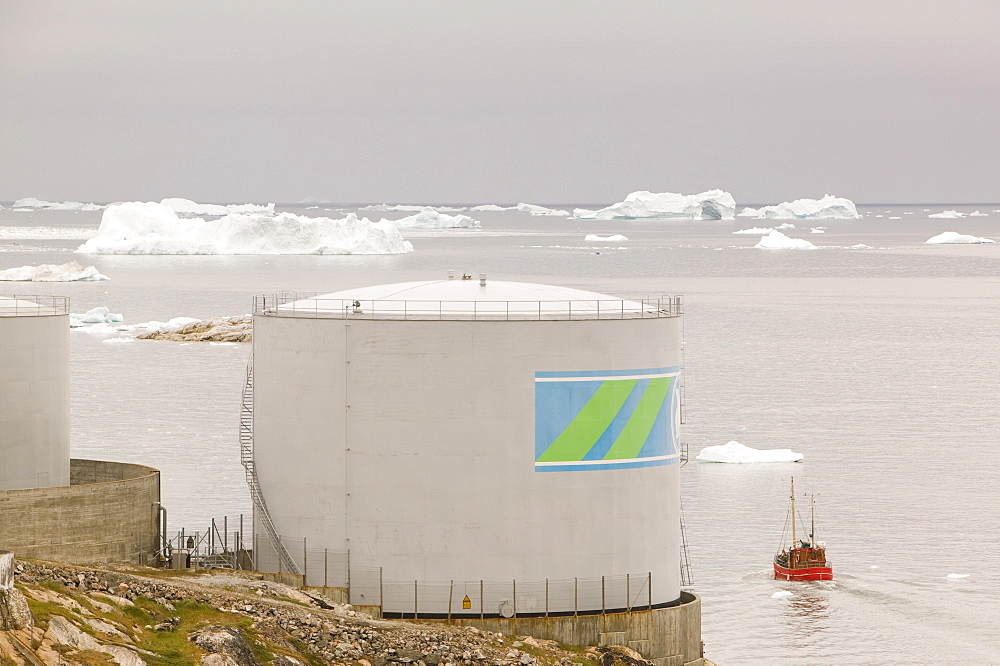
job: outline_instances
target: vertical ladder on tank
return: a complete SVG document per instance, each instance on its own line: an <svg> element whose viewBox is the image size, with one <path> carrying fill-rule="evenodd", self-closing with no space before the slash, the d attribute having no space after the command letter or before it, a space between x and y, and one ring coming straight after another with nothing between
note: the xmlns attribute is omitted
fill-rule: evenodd
<svg viewBox="0 0 1000 666"><path fill-rule="evenodd" d="M245 469L246 479L257 518L264 528L286 572L300 575L300 570L280 539L270 516L258 482L253 455L253 357L252 352L247 365L245 386L243 391L239 435L241 454L241 462Z"/></svg>
<svg viewBox="0 0 1000 666"><path fill-rule="evenodd" d="M687 543L682 506L679 513L681 544L680 553L680 581L681 587L693 587L693 581Z"/></svg>

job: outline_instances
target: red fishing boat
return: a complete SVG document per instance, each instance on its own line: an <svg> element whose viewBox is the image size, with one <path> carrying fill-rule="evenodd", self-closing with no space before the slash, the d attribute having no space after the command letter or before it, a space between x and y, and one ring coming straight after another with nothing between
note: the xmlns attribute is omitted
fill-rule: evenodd
<svg viewBox="0 0 1000 666"><path fill-rule="evenodd" d="M807 539L797 539L795 502L794 479L791 480L791 532L792 546L787 549L783 548L775 555L773 565L775 579L793 581L833 580L832 565L827 561L825 543L815 540L815 503L813 499L811 510L811 528Z"/></svg>

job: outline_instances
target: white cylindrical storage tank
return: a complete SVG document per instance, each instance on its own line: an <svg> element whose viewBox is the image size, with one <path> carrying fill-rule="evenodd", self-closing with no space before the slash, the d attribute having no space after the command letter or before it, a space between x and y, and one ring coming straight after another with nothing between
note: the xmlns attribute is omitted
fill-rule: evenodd
<svg viewBox="0 0 1000 666"><path fill-rule="evenodd" d="M69 485L69 339L68 298L42 296L0 297L0 490L26 489Z"/></svg>
<svg viewBox="0 0 1000 666"><path fill-rule="evenodd" d="M629 607L673 604L680 596L679 444L680 299L667 297L633 301L576 289L475 279L386 284L306 298L293 295L258 297L254 315L253 430L255 471L276 533L307 542L309 549L349 550L351 567L380 570L385 581L409 581L411 599L423 581L445 581L442 597L456 608L474 594L448 589L449 581L491 581L519 589L533 587L537 613L625 607L626 601L608 602L613 580L616 598L626 600ZM564 581L561 595L550 594L546 581Z"/></svg>

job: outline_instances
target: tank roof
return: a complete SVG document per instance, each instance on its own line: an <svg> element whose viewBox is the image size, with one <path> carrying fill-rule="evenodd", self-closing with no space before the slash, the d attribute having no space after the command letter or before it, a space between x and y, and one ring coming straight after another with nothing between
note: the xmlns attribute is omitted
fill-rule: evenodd
<svg viewBox="0 0 1000 666"><path fill-rule="evenodd" d="M463 277L441 280L406 282L363 287L315 295L287 293L256 297L254 314L283 316L372 318L377 319L493 319L609 319L678 316L680 312L680 297L622 298L591 291L553 285Z"/></svg>

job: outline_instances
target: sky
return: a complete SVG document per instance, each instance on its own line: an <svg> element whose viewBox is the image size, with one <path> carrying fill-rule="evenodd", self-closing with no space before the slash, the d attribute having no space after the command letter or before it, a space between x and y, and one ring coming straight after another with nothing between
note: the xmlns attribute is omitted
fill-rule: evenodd
<svg viewBox="0 0 1000 666"><path fill-rule="evenodd" d="M0 201L26 197L82 201L155 200L176 195L205 202L296 202L308 197L335 202L480 203L612 203L635 189L692 193L719 187L733 193L739 203L773 203L829 193L862 202L1000 202L1000 3L995 0L793 0L781 1L557 0L407 0L240 2L201 0L3 0L0 4Z"/></svg>

